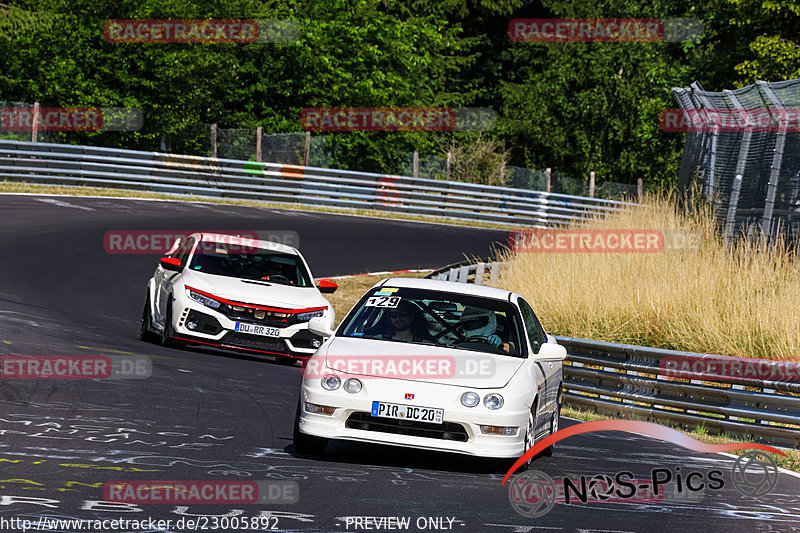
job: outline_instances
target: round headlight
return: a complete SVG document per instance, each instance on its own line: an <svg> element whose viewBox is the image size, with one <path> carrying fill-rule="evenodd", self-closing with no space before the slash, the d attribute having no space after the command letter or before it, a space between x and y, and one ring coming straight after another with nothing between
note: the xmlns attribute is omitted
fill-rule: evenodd
<svg viewBox="0 0 800 533"><path fill-rule="evenodd" d="M489 393L484 399L484 404L487 408L492 409L498 409L502 407L504 403L504 399L500 394L494 393Z"/></svg>
<svg viewBox="0 0 800 533"><path fill-rule="evenodd" d="M339 388L341 383L340 379L337 376L328 374L322 377L321 382L322 387L327 390L331 391L335 390Z"/></svg>
<svg viewBox="0 0 800 533"><path fill-rule="evenodd" d="M362 383L357 379L352 378L348 379L344 382L344 390L349 393L354 394L360 392L362 388Z"/></svg>
<svg viewBox="0 0 800 533"><path fill-rule="evenodd" d="M463 406L469 407L473 407L477 405L481 401L477 393L471 392L465 392L461 397L461 402Z"/></svg>

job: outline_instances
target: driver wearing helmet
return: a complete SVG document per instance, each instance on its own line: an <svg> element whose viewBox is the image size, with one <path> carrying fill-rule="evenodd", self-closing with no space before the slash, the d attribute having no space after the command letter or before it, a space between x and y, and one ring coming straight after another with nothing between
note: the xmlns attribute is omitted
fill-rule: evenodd
<svg viewBox="0 0 800 533"><path fill-rule="evenodd" d="M508 342L504 343L501 338L497 335L497 318L495 312L490 310L477 307L468 306L463 311L460 319L463 331L466 339L475 338L482 340L510 355L514 354L514 345Z"/></svg>

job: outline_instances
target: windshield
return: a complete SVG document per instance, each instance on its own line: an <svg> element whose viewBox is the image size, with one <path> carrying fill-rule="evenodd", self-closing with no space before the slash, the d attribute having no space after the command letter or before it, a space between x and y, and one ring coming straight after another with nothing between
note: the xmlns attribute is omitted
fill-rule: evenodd
<svg viewBox="0 0 800 533"><path fill-rule="evenodd" d="M202 242L202 246L198 248L189 266L190 270L210 274L298 287L309 287L313 286L310 275L297 255L278 252L267 249L249 247L245 253L225 243Z"/></svg>
<svg viewBox="0 0 800 533"><path fill-rule="evenodd" d="M348 315L338 329L337 335L373 339L389 342L404 342L439 345L454 348L523 357L526 353L521 335L520 321L513 305L507 301L471 296L455 293L407 288L383 287L370 290Z"/></svg>

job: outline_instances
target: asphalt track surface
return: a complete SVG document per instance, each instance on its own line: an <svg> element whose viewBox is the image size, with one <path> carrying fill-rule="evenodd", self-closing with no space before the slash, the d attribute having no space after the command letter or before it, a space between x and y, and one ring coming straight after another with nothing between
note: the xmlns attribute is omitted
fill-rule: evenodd
<svg viewBox="0 0 800 533"><path fill-rule="evenodd" d="M103 248L103 234L109 230L265 229L297 231L302 249L316 277L371 271L434 267L460 260L464 254L487 256L494 241L503 242L504 232L336 215L204 204L92 198L0 195L0 355L147 355L153 362L153 376L145 380L0 381L0 531L22 531L1 520L50 518L156 520L207 517L271 517L269 526L282 531L397 531L347 517L409 518L408 530L515 532L542 531L800 531L800 479L782 472L772 493L758 500L744 498L729 485L733 457L692 452L672 444L631 434L609 432L579 435L559 443L554 457L537 459L534 468L557 478L611 474L630 469L638 479L649 479L653 467L707 474L715 468L725 473L723 489L671 495L656 502L614 501L557 503L547 515L531 519L515 512L500 482L508 465L448 454L348 443L332 443L325 457L300 457L292 447L292 427L302 369L277 365L270 358L235 355L211 349L174 350L138 340L138 328L146 281L155 268L157 255L108 255ZM299 484L299 500L296 504L194 505L146 504L127 506L103 504L103 482L133 480L293 480ZM183 531L175 528L116 529L120 531ZM50 526L49 531L76 531ZM562 427L577 422L561 419Z"/></svg>

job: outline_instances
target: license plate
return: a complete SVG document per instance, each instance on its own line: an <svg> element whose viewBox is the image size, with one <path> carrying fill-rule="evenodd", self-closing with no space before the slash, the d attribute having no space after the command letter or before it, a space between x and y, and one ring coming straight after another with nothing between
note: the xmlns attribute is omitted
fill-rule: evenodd
<svg viewBox="0 0 800 533"><path fill-rule="evenodd" d="M373 401L371 414L373 416L433 423L441 424L443 420L443 409L431 408Z"/></svg>
<svg viewBox="0 0 800 533"><path fill-rule="evenodd" d="M280 337L280 330L279 328L235 322L235 331L245 333L269 337Z"/></svg>

